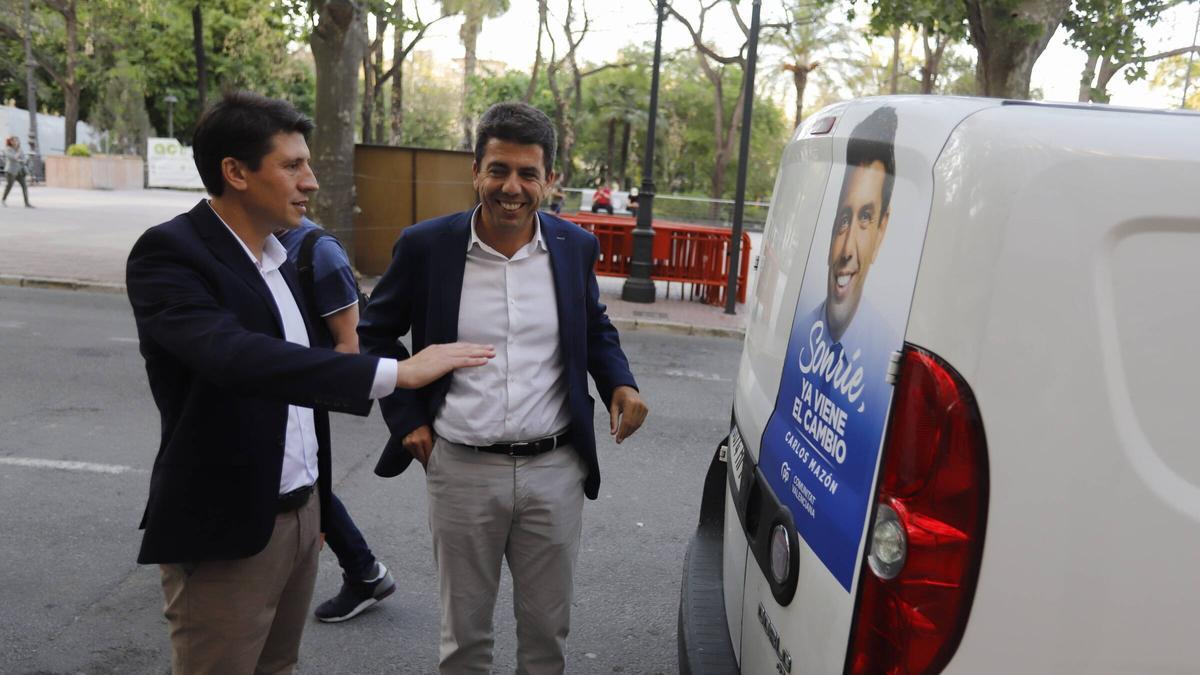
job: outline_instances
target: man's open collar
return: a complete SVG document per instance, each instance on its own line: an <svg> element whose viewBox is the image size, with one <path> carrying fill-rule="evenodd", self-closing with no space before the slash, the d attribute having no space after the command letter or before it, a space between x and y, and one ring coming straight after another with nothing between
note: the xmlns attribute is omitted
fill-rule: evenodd
<svg viewBox="0 0 1200 675"><path fill-rule="evenodd" d="M468 253L478 243L483 250L499 255L499 253L482 241L478 236L476 230L477 221L480 215L481 206L476 206L469 219L469 236L466 249ZM534 235L532 241L536 241L538 246L544 251L549 251L542 230L540 213L535 212L534 225Z"/></svg>

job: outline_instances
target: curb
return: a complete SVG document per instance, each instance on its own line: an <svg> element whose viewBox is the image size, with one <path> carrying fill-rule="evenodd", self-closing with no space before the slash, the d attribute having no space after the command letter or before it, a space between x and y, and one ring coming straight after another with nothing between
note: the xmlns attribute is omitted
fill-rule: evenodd
<svg viewBox="0 0 1200 675"><path fill-rule="evenodd" d="M101 292L115 294L123 294L127 291L124 284L85 280L0 274L0 286L10 286L59 290L88 291Z"/></svg>
<svg viewBox="0 0 1200 675"><path fill-rule="evenodd" d="M644 330L690 336L723 337L742 339L745 335L745 329L739 328L701 326L686 323L665 321L653 321L641 319L630 319L610 316L610 320L614 326L621 330L627 330L631 331Z"/></svg>
<svg viewBox="0 0 1200 675"><path fill-rule="evenodd" d="M689 336L720 337L742 339L745 335L745 328L714 327L667 321L610 317L611 322L620 330L636 331L642 330ZM0 274L0 286L8 286L62 290L103 292L113 294L124 294L126 290L125 284L58 278Z"/></svg>

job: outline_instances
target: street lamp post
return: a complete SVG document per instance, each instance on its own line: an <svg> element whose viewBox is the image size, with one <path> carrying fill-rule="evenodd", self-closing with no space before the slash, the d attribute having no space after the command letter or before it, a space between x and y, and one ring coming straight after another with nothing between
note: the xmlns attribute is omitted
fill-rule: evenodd
<svg viewBox="0 0 1200 675"><path fill-rule="evenodd" d="M167 102L168 110L168 132L167 136L170 138L174 138L173 129L173 109L178 100L173 94L168 94L163 99L166 104Z"/></svg>
<svg viewBox="0 0 1200 675"><path fill-rule="evenodd" d="M725 314L735 314L743 220L751 132L758 35L760 28L760 18L761 0L753 0L747 63L744 79L744 102L739 153L739 161L729 256Z"/></svg>
<svg viewBox="0 0 1200 675"><path fill-rule="evenodd" d="M33 181L39 181L43 175L41 163L37 119L37 90L35 76L35 70L38 64L33 56L31 44L32 37L31 28L31 0L24 0L24 43L26 74L26 82L27 106L29 118L28 140L29 164Z"/></svg>
<svg viewBox="0 0 1200 675"><path fill-rule="evenodd" d="M639 205L636 224L633 234L633 254L630 267L630 274L623 285L622 300L641 303L654 303L656 298L656 287L651 279L653 231L652 226L653 203L655 194L654 165L655 140L663 23L666 11L666 0L658 0L656 8L656 33L645 156L643 164L643 179L639 195Z"/></svg>

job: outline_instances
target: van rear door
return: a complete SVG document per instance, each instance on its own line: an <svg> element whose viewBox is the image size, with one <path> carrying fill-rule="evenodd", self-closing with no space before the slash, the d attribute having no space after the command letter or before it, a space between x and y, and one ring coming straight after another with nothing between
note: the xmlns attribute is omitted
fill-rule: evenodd
<svg viewBox="0 0 1200 675"><path fill-rule="evenodd" d="M933 195L933 165L955 126L974 111L996 105L995 101L913 98L868 99L814 114L787 148L774 194L735 398L735 426L745 448L740 470L731 474L727 529L740 526L745 541L744 566L737 565L736 543L727 536L725 583L726 606L743 673L836 673L845 666L883 439L892 400L892 372L903 343Z"/></svg>

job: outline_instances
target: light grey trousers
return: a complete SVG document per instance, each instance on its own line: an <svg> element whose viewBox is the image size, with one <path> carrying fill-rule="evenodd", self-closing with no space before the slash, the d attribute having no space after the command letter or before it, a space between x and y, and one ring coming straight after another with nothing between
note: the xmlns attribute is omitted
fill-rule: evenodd
<svg viewBox="0 0 1200 675"><path fill-rule="evenodd" d="M439 575L442 620L439 670L443 674L490 673L492 664L494 608L501 575L501 560L506 559L513 579L514 607L517 626L517 673L522 675L563 674L573 588L573 574L579 548L586 469L577 452L569 445L527 459L481 452L437 438L427 468L427 487L433 548Z"/></svg>

